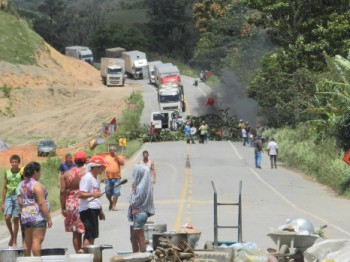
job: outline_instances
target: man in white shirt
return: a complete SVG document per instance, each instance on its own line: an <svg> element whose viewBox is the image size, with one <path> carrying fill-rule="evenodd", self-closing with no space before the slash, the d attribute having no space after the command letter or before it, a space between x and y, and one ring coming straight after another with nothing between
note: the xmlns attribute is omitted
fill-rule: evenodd
<svg viewBox="0 0 350 262"><path fill-rule="evenodd" d="M273 167L277 168L277 159L278 149L278 145L275 141L273 137L270 142L268 144L267 148L268 154L270 157L271 169L275 168Z"/></svg>

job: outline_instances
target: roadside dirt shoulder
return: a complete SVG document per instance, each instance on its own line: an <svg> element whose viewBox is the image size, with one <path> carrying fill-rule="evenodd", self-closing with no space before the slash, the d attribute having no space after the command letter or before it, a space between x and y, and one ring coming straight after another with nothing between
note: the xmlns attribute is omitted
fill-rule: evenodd
<svg viewBox="0 0 350 262"><path fill-rule="evenodd" d="M124 87L107 87L101 84L100 72L88 64L61 54L48 45L37 53L38 66L16 65L0 62L0 86L10 90L8 94L0 90L0 139L11 146L10 150L0 153L0 167L9 168L9 158L13 153L22 156L24 164L37 159L36 145L40 138L50 138L55 140L58 145L64 148L57 151L59 155L64 155L67 150L73 152L77 149L86 147L91 139L100 136L102 123L109 122L114 116L119 120L123 111L126 107L126 98L136 91L141 89L139 85L126 83ZM65 149L68 145L72 146Z"/></svg>

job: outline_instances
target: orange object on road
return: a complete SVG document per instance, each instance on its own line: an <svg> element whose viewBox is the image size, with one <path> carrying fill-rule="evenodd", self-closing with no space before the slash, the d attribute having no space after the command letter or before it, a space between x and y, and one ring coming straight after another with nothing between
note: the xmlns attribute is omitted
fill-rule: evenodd
<svg viewBox="0 0 350 262"><path fill-rule="evenodd" d="M349 165L350 167L350 150L348 150L344 156L343 159L343 161Z"/></svg>

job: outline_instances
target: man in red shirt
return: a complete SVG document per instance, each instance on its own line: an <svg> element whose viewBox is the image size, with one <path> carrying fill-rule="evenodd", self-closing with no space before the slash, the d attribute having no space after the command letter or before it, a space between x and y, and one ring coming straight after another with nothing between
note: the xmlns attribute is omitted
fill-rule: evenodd
<svg viewBox="0 0 350 262"><path fill-rule="evenodd" d="M125 165L124 164L124 160L121 157L116 154L116 147L114 146L110 146L109 151L109 155L105 157L105 162L107 163L106 172L105 186L106 196L109 201L109 210L117 211L116 206L118 199L120 195L120 187L115 185L120 183L121 179L121 166Z"/></svg>

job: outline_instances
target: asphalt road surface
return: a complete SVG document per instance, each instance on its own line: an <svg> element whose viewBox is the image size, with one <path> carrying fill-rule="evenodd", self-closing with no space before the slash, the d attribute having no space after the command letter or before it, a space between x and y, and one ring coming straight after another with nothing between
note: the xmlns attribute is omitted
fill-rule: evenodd
<svg viewBox="0 0 350 262"><path fill-rule="evenodd" d="M112 244L114 249L107 249L103 251L105 261L118 252L131 251L131 245L129 239L129 223L126 216L128 207L127 198L130 192L132 166L140 159L142 150L147 149L150 153L150 158L155 161L157 172L157 182L154 186L154 195L156 211L156 215L148 219L158 224L166 224L168 231L178 229L186 223L190 223L203 232L196 248L203 248L205 241L213 241L213 190L210 181L214 181L217 190L219 202L237 202L239 181L242 181L242 197L243 241L256 243L260 248L277 247L267 235L271 229L282 225L287 218L302 217L310 220L316 228L325 224L329 225L324 232L329 239L342 239L350 237L349 213L350 201L338 197L325 187L320 185L298 173L288 170L281 163L277 169L269 169L268 157L264 154L262 169L255 169L253 163L253 147L244 147L239 143L209 141L209 144L200 144L188 145L184 142L171 142L146 144L128 163L122 172L123 178L129 178L129 182L122 186L122 195L117 203L118 211L108 211L107 201L103 196L103 205L106 216L106 221L100 221L100 237L96 240L96 244ZM67 254L72 253L71 234L64 232L62 216L58 215L53 219L53 227L47 231L43 247L68 247ZM237 225L238 207L223 206L218 209L219 225ZM233 229L220 229L219 234L219 240L232 241L237 241L237 231ZM0 242L0 247L6 247L7 238Z"/></svg>
<svg viewBox="0 0 350 262"><path fill-rule="evenodd" d="M157 224L166 224L168 231L180 229L183 224L190 223L202 232L197 248L201 249L206 241L213 241L213 189L211 185L211 180L215 183L219 202L237 202L239 185L242 180L242 201L243 241L256 243L260 248L276 247L275 243L267 236L271 229L275 228L285 223L286 219L296 217L302 217L311 221L316 228L326 224L325 235L330 239L344 239L350 237L350 201L336 196L332 191L301 174L283 167L283 163L279 163L278 169L270 169L267 155L263 155L262 169L255 169L253 163L254 150L250 147L243 147L241 143L224 141L217 142L211 141L207 144L199 144L189 145L182 141L177 142L146 143L128 162L122 171L123 178L128 178L129 182L121 187L122 194L117 203L118 211L109 211L106 197L102 196L106 219L100 223L100 236L96 241L97 245L108 244L113 245L113 249L107 249L103 251L104 261L109 261L109 258L119 252L131 251L129 228L130 224L127 219L128 202L127 198L131 189L131 171L134 164L141 159L141 153L146 148L150 153L150 158L155 161L157 173L157 182L154 186L154 196L156 211L156 215L148 219ZM43 248L68 248L67 254L74 253L71 241L72 234L64 232L62 215L58 214L53 218L53 227L48 229ZM206 87L200 85L198 90L191 85L192 79L184 77L186 97L189 106L189 110L192 114L201 113L206 94ZM150 112L157 107L155 89L144 81L145 108L142 120L146 125L149 121ZM218 211L219 225L237 225L238 209L234 206L221 206ZM219 240L226 241L237 241L237 229L220 229L219 234ZM0 230L0 247L6 247L8 240L4 225Z"/></svg>

